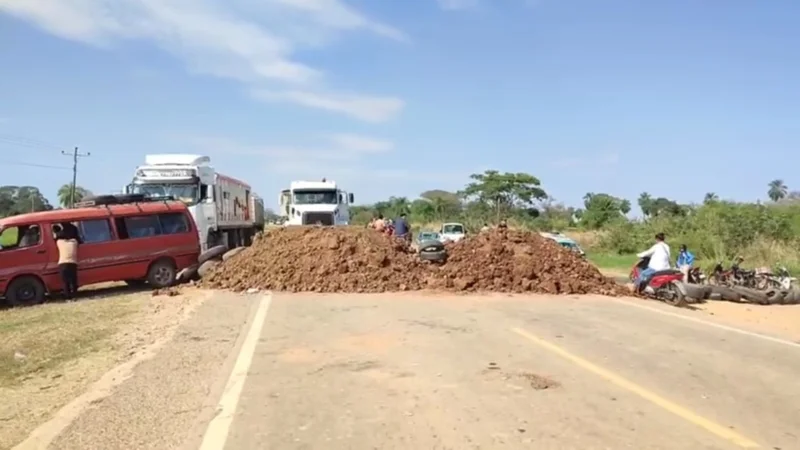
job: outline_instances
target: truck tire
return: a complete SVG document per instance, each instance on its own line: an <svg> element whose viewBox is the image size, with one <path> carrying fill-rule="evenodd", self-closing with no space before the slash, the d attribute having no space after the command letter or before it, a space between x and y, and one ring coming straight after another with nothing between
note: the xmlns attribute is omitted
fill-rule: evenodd
<svg viewBox="0 0 800 450"><path fill-rule="evenodd" d="M225 245L218 245L211 248L201 254L198 258L198 264L201 265L206 262L215 259L220 258L228 251L228 247Z"/></svg>
<svg viewBox="0 0 800 450"><path fill-rule="evenodd" d="M147 281L150 286L157 289L165 288L174 285L177 277L177 271L175 265L171 260L165 259L161 259L152 264L148 271L147 277Z"/></svg>
<svg viewBox="0 0 800 450"><path fill-rule="evenodd" d="M683 283L683 287L686 297L694 300L701 301L708 299L712 292L710 286L698 285L697 284Z"/></svg>
<svg viewBox="0 0 800 450"><path fill-rule="evenodd" d="M185 283L197 278L198 272L199 264L195 264L181 270L176 276L176 283Z"/></svg>
<svg viewBox="0 0 800 450"><path fill-rule="evenodd" d="M37 278L33 276L22 276L12 281L8 286L5 294L8 305L13 307L24 306L30 306L43 303L45 301L46 289L42 282Z"/></svg>
<svg viewBox="0 0 800 450"><path fill-rule="evenodd" d="M726 286L713 285L710 286L712 290L712 294L718 294L721 300L739 302L742 297L740 293Z"/></svg>
<svg viewBox="0 0 800 450"><path fill-rule="evenodd" d="M786 305L794 305L800 303L800 291L796 290L791 290L787 292L787 293L784 297L783 304Z"/></svg>
<svg viewBox="0 0 800 450"><path fill-rule="evenodd" d="M733 288L743 296L748 302L762 305L771 304L769 296L766 292L760 291L754 289L742 287ZM783 297L781 294L780 301Z"/></svg>
<svg viewBox="0 0 800 450"><path fill-rule="evenodd" d="M246 249L246 247L238 247L225 252L222 256L222 261L226 261L234 257Z"/></svg>
<svg viewBox="0 0 800 450"><path fill-rule="evenodd" d="M213 271L216 267L220 265L220 262L216 260L208 260L199 266L197 273L201 279L205 277Z"/></svg>

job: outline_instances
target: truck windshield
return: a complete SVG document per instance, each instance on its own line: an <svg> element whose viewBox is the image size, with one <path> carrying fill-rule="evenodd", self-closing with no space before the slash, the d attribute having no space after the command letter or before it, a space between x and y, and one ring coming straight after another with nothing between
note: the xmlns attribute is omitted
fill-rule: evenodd
<svg viewBox="0 0 800 450"><path fill-rule="evenodd" d="M309 191L294 191L293 202L295 204L338 204L338 197L336 191L328 190Z"/></svg>
<svg viewBox="0 0 800 450"><path fill-rule="evenodd" d="M456 224L446 224L443 228L442 232L446 234L462 234L464 233L464 229L462 225Z"/></svg>
<svg viewBox="0 0 800 450"><path fill-rule="evenodd" d="M189 184L135 184L133 187L133 193L138 194L144 194L151 197L164 197L171 196L189 206L196 204L199 200L199 189L197 185Z"/></svg>

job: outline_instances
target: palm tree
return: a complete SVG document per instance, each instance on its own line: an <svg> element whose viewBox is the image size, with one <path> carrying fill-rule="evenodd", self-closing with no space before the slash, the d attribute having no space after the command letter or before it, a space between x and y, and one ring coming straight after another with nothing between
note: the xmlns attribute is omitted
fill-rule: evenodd
<svg viewBox="0 0 800 450"><path fill-rule="evenodd" d="M73 203L76 203L81 201L87 197L91 196L91 192L84 188L79 186L75 187L74 199L72 199L72 183L67 183L60 187L57 194L59 202L63 208L71 207Z"/></svg>
<svg viewBox="0 0 800 450"><path fill-rule="evenodd" d="M708 192L707 194L706 192L703 202L705 204L707 204L719 201L719 198L717 194L713 192Z"/></svg>
<svg viewBox="0 0 800 450"><path fill-rule="evenodd" d="M637 202L645 218L649 217L651 215L653 207L653 200L649 193L646 192L642 192L639 197Z"/></svg>
<svg viewBox="0 0 800 450"><path fill-rule="evenodd" d="M776 179L767 184L769 188L768 192L768 196L774 203L786 197L788 193L788 188L781 179Z"/></svg>

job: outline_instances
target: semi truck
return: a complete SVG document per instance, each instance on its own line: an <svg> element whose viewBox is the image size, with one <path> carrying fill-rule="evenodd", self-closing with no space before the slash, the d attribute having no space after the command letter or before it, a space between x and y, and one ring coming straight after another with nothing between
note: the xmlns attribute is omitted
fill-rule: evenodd
<svg viewBox="0 0 800 450"><path fill-rule="evenodd" d="M264 228L264 201L256 195L248 184L217 172L211 164L210 156L186 154L155 154L145 156L145 164L137 167L132 182L123 189L127 194L142 194L152 197L171 197L184 203L188 206L197 226L203 251L222 244L230 248L250 245L253 235Z"/></svg>
<svg viewBox="0 0 800 450"><path fill-rule="evenodd" d="M316 225L335 226L348 225L350 221L349 207L354 201L354 195L339 188L335 181L330 181L323 179L319 181L292 181L289 188L281 191L279 199L279 213L285 220L285 225Z"/></svg>

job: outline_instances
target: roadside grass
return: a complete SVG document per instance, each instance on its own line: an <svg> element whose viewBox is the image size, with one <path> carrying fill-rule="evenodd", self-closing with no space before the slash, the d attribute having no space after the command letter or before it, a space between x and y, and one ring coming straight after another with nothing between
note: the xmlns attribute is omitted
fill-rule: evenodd
<svg viewBox="0 0 800 450"><path fill-rule="evenodd" d="M587 251L587 259L600 269L627 275L637 259L636 255L621 255L613 253Z"/></svg>
<svg viewBox="0 0 800 450"><path fill-rule="evenodd" d="M13 388L31 377L45 376L58 370L69 363L94 353L113 350L112 338L122 325L141 307L141 303L128 296L119 300L89 300L70 303L53 303L32 307L11 309L0 311L0 388Z"/></svg>
<svg viewBox="0 0 800 450"><path fill-rule="evenodd" d="M10 228L0 235L0 247L5 247L12 246L18 242L18 228L14 227L15 228Z"/></svg>

